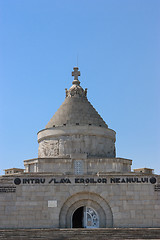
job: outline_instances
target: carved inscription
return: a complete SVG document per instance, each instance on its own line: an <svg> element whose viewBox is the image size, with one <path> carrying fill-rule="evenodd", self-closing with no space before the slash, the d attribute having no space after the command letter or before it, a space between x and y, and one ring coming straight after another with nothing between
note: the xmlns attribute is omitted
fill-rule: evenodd
<svg viewBox="0 0 160 240"><path fill-rule="evenodd" d="M157 180L155 177L148 178L146 177L139 178L137 177L116 178L111 177L111 178L89 178L72 178L74 179L68 178L56 178L52 177L49 181L47 179L43 178L22 178L24 179L16 178L14 180L14 184L19 185L22 183L23 184L48 184L46 183L53 184L69 184L73 183L78 184L133 184L141 184L148 183L155 184ZM159 191L160 189L160 185L155 185L155 191Z"/></svg>
<svg viewBox="0 0 160 240"><path fill-rule="evenodd" d="M156 191L160 191L160 184L158 184L154 186L154 190Z"/></svg>
<svg viewBox="0 0 160 240"><path fill-rule="evenodd" d="M16 187L12 186L0 186L0 193L11 193L16 192Z"/></svg>

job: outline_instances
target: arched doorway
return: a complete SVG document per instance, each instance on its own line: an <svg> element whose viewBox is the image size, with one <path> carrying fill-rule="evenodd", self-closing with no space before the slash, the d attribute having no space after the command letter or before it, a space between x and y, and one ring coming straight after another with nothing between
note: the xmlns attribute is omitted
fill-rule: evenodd
<svg viewBox="0 0 160 240"><path fill-rule="evenodd" d="M60 228L73 228L73 224L72 219L74 212L76 216L76 210L82 207L87 207L95 211L97 214L99 222L99 228L108 228L113 227L113 217L111 209L109 205L104 198L103 198L99 195L95 193L87 192L79 192L69 197L64 203L61 208L59 218L59 224ZM80 211L79 215L80 214L84 215L81 213L85 211L84 210L83 208L78 211ZM80 224L83 226L85 225Z"/></svg>
<svg viewBox="0 0 160 240"><path fill-rule="evenodd" d="M99 217L97 213L94 209L90 207L82 206L75 210L72 216L72 228L99 228Z"/></svg>

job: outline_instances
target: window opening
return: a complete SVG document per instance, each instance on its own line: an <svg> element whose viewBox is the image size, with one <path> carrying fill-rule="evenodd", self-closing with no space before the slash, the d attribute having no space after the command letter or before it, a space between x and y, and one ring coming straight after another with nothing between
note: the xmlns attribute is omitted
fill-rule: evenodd
<svg viewBox="0 0 160 240"><path fill-rule="evenodd" d="M74 164L75 172L76 175L82 175L83 173L83 161L81 160L75 160Z"/></svg>

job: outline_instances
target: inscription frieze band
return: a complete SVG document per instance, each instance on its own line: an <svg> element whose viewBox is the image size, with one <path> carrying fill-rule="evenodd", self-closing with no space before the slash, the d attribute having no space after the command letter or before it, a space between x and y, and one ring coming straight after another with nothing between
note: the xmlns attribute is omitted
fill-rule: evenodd
<svg viewBox="0 0 160 240"><path fill-rule="evenodd" d="M135 184L139 184L148 183L155 184L157 181L155 177L147 178L149 177L114 177L116 178L110 177L102 178L98 177L88 178L79 177L75 178L54 178L54 177L49 179L45 178L22 178L24 179L16 178L14 180L14 184L17 185L23 184L21 185L28 184L124 184L122 183L130 184L134 183Z"/></svg>

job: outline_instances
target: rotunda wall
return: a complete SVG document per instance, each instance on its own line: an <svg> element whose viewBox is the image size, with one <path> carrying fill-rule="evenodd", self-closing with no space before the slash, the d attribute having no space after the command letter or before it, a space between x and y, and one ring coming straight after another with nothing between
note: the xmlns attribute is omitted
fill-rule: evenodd
<svg viewBox="0 0 160 240"><path fill-rule="evenodd" d="M113 130L109 129L92 126L78 126L73 128L71 127L62 127L46 129L39 132L38 135L39 148L38 155L39 158L50 157L55 157L59 156L70 155L74 153L79 154L85 154L89 157L104 157L111 158L115 157L115 133Z"/></svg>

